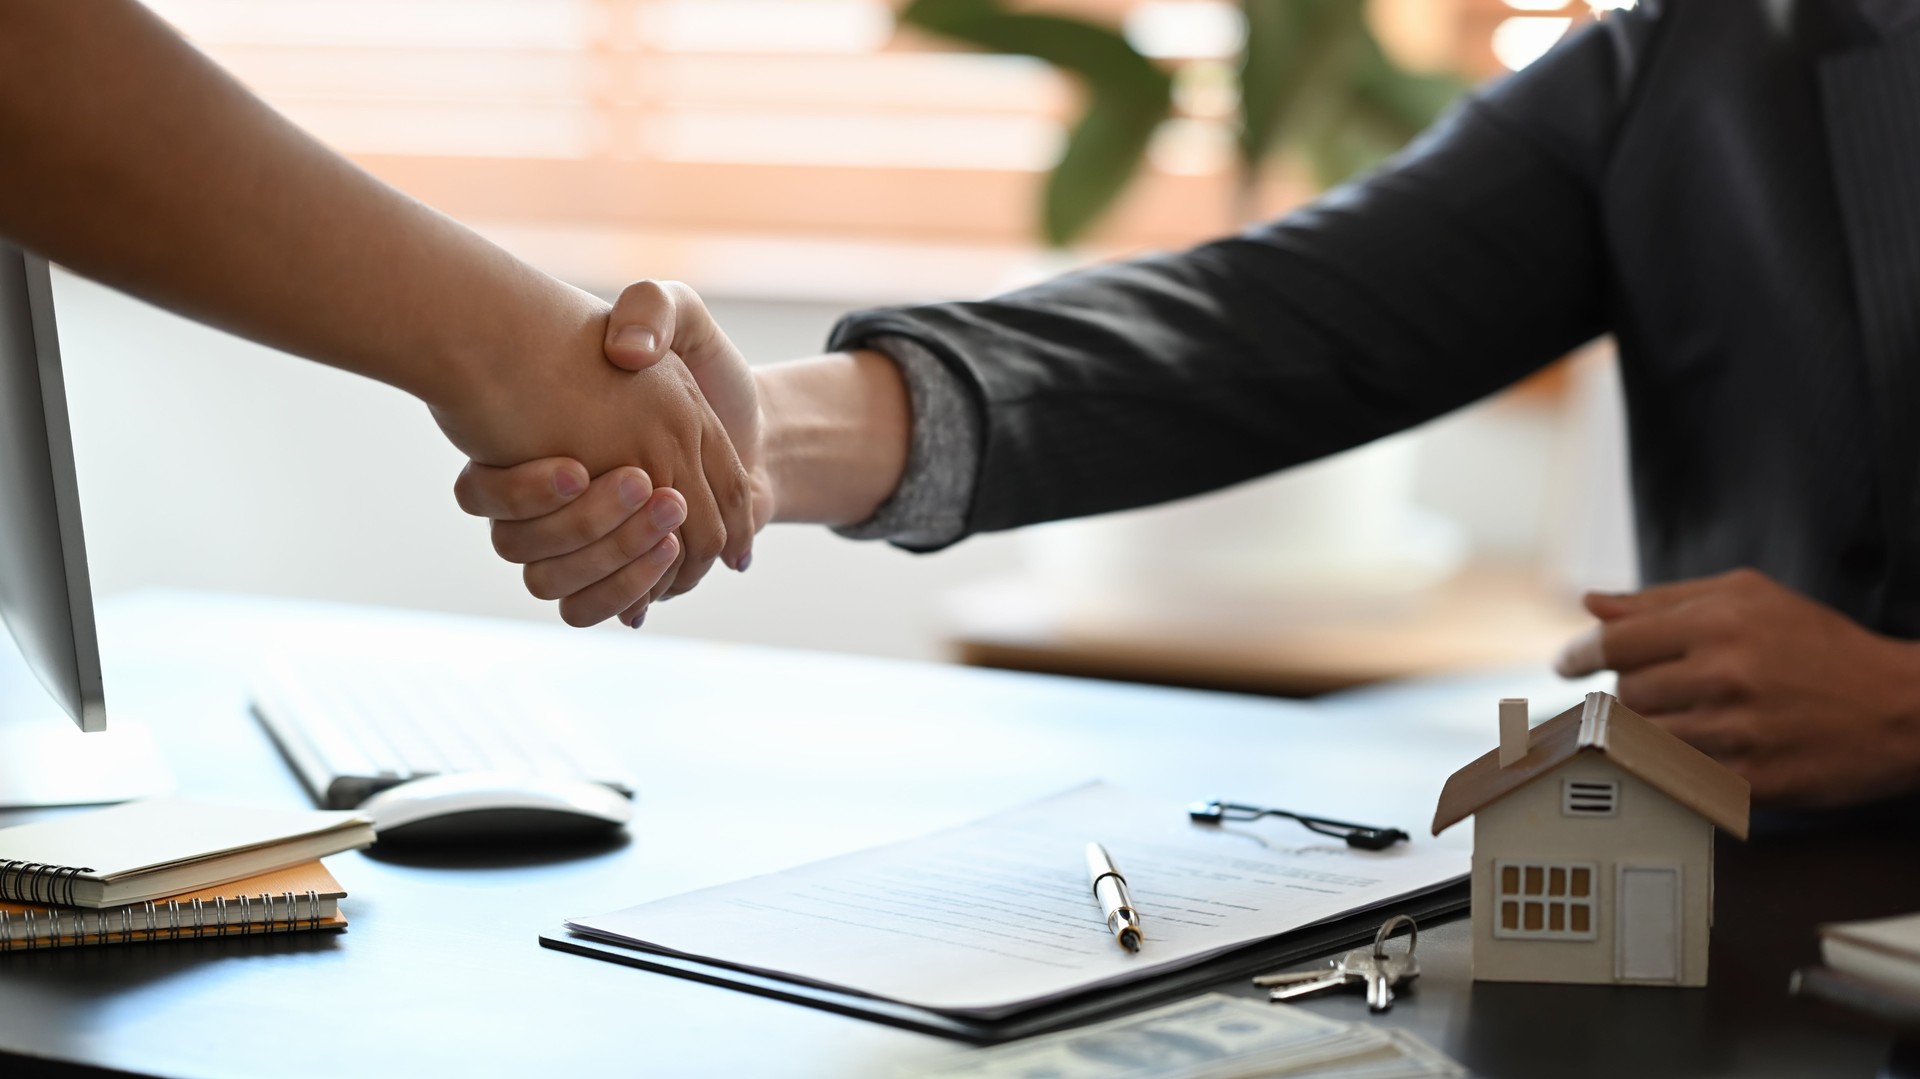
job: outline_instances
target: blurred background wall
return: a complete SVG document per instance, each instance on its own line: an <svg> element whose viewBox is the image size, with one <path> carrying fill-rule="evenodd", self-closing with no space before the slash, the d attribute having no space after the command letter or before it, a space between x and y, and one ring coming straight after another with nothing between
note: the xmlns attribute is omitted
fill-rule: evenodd
<svg viewBox="0 0 1920 1079"><path fill-rule="evenodd" d="M1082 100L1075 81L1034 58L983 55L896 25L892 3L870 0L153 0L153 7L275 105L367 168L567 280L607 295L638 276L677 277L694 283L756 364L813 353L837 315L853 307L983 294L1085 261L1194 242L1312 197L1313 170L1282 156L1248 193L1235 166L1234 59L1245 37L1239 5L1221 0L1050 0L1016 6L1069 13L1118 28L1138 51L1175 75L1174 114L1156 127L1139 174L1111 210L1065 250L1038 241L1038 195ZM807 528L775 527L760 540L749 576L716 571L696 594L655 610L645 631L929 658L965 652L966 638L1058 632L1109 619L1191 628L1309 624L1392 626L1448 588L1453 602L1521 603L1520 636L1563 623L1576 586L1630 582L1615 393L1604 345L1504 396L1314 472L1159 511L970 541L936 557L914 557ZM549 619L447 494L460 462L418 405L393 390L261 350L65 275L56 282L96 588L180 585ZM1367 23L1397 65L1478 80L1531 61L1591 10L1550 0L1373 0Z"/></svg>

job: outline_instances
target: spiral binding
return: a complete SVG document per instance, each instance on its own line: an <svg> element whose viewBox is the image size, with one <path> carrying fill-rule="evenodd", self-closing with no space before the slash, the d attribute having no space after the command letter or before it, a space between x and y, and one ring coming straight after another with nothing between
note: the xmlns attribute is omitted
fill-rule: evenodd
<svg viewBox="0 0 1920 1079"><path fill-rule="evenodd" d="M291 891L237 896L238 918L232 916L227 897L215 897L210 910L202 899L151 901L108 910L63 910L58 907L17 913L0 910L0 952L84 945L90 936L95 944L240 936L278 931L317 930L324 924L319 913L320 897L314 889L302 895ZM288 915L282 919L273 917L276 905ZM255 917L256 902L261 908Z"/></svg>
<svg viewBox="0 0 1920 1079"><path fill-rule="evenodd" d="M91 867L71 867L16 860L0 860L0 899L39 904L73 904L75 878L95 872Z"/></svg>

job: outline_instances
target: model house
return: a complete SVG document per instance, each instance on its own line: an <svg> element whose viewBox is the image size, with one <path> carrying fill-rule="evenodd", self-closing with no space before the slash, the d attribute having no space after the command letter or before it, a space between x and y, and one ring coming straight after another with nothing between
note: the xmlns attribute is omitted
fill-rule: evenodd
<svg viewBox="0 0 1920 1079"><path fill-rule="evenodd" d="M1435 835L1471 815L1476 818L1471 883L1473 975L1477 980L1702 986L1707 983L1715 827L1746 838L1750 790L1745 780L1605 693L1592 693L1579 705L1530 730L1525 699L1500 701L1499 746L1451 775L1441 795L1432 828Z"/></svg>

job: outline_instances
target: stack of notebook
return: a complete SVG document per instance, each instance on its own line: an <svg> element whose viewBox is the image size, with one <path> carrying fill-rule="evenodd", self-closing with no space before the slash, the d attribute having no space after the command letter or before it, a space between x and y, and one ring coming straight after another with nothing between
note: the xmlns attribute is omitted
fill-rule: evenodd
<svg viewBox="0 0 1920 1079"><path fill-rule="evenodd" d="M1820 927L1821 953L1826 964L1797 971L1794 986L1797 992L1824 998L1910 1028L1920 1029L1920 913L1882 919L1831 924Z"/></svg>
<svg viewBox="0 0 1920 1079"><path fill-rule="evenodd" d="M344 892L318 858L371 844L373 835L369 821L351 812L260 810L159 798L0 830L0 952L52 947L345 928L346 922L337 905Z"/></svg>

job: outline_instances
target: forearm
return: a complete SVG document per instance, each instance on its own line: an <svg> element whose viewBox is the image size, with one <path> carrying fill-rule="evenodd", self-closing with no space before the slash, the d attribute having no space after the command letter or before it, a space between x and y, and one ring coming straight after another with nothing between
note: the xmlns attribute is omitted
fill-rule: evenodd
<svg viewBox="0 0 1920 1079"><path fill-rule="evenodd" d="M880 353L865 350L837 353L756 369L765 425L767 468L775 494L775 520L843 525L866 520L897 488L906 465L912 419L905 383L896 365Z"/></svg>
<svg viewBox="0 0 1920 1079"><path fill-rule="evenodd" d="M280 348L393 384L441 408L461 405L485 383L477 376L557 341L592 335L600 303L531 269L464 228L376 181L275 114L138 5L122 0L48 0L0 5L0 140L9 160L0 173L0 234L86 274L166 307Z"/></svg>

